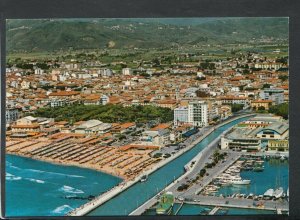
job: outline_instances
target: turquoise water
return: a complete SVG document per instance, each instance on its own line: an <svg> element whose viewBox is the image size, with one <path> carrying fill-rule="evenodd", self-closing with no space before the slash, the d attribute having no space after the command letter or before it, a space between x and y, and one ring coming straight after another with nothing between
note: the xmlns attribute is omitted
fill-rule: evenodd
<svg viewBox="0 0 300 220"><path fill-rule="evenodd" d="M221 187L217 194L230 195L236 193L248 194L252 193L255 195L261 195L270 188L276 189L281 186L286 193L288 186L288 161L281 162L279 159L271 159L263 163L265 168L263 172L245 171L241 171L240 176L244 179L250 179L251 181L250 185L231 186Z"/></svg>
<svg viewBox="0 0 300 220"><path fill-rule="evenodd" d="M27 158L11 155L6 155L6 216L10 217L15 216L60 216L77 207L87 202L89 200L73 199L68 199L64 197L86 197L90 195L96 196L109 189L121 182L121 179L110 175L95 171L71 166L66 166L56 165Z"/></svg>
<svg viewBox="0 0 300 220"><path fill-rule="evenodd" d="M250 209L245 209L233 208L229 208L229 209L225 209L225 211L228 210L227 211L225 215L272 215L277 214L273 211L269 210ZM221 210L216 211L216 215L224 215L222 208Z"/></svg>
<svg viewBox="0 0 300 220"><path fill-rule="evenodd" d="M179 157L158 170L149 176L147 181L142 183L139 182L102 205L91 212L87 215L95 216L118 215L127 215L155 195L167 185L180 176L184 173L184 165L186 164L195 156L224 131L229 128L238 123L247 119L248 118L243 118L232 122L225 125L217 129L199 143L193 148L189 151Z"/></svg>

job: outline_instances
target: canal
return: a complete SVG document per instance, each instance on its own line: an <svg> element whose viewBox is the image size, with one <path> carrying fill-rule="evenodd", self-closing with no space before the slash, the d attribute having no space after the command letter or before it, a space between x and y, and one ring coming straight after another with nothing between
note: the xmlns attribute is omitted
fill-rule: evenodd
<svg viewBox="0 0 300 220"><path fill-rule="evenodd" d="M189 151L185 153L159 169L150 175L149 176L146 182L139 182L105 203L99 207L95 209L88 214L90 216L105 216L112 215L114 216L127 215L151 198L173 181L175 179L176 179L184 173L184 166L194 157L210 143L220 135L226 130L236 124L249 118L250 117L246 117L233 121L218 128L205 138Z"/></svg>

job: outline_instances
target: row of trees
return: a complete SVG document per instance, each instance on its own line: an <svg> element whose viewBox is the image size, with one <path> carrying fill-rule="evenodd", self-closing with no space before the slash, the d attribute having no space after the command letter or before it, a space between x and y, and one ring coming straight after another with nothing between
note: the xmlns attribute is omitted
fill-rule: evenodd
<svg viewBox="0 0 300 220"><path fill-rule="evenodd" d="M158 120L163 123L173 120L173 113L171 109L152 106L138 106L124 107L120 105L112 105L110 104L102 106L92 105L87 105L77 104L75 105L52 108L48 107L39 109L35 112L34 116L39 117L46 117L53 118L57 121L65 120L71 123L82 120L87 120L96 119L105 122L109 123L122 122L139 122L143 123L147 122L151 120Z"/></svg>

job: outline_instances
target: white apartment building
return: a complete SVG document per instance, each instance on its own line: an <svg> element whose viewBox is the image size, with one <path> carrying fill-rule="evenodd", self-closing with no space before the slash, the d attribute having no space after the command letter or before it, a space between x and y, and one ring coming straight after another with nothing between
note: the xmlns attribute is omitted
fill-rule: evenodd
<svg viewBox="0 0 300 220"><path fill-rule="evenodd" d="M101 105L105 105L109 103L109 97L106 95L102 95L100 99L100 103Z"/></svg>
<svg viewBox="0 0 300 220"><path fill-rule="evenodd" d="M261 91L259 95L262 100L272 100L275 105L280 105L278 104L284 103L284 90L279 88L268 88Z"/></svg>
<svg viewBox="0 0 300 220"><path fill-rule="evenodd" d="M132 70L129 68L123 68L122 70L122 74L125 75L131 75L132 74Z"/></svg>
<svg viewBox="0 0 300 220"><path fill-rule="evenodd" d="M186 107L179 107L175 109L174 110L174 125L176 126L182 123L187 123L188 121L188 108Z"/></svg>
<svg viewBox="0 0 300 220"><path fill-rule="evenodd" d="M199 127L203 127L208 125L208 106L206 102L202 101L192 101L194 102L190 102L188 106L188 119L189 123L191 123L195 126Z"/></svg>
<svg viewBox="0 0 300 220"><path fill-rule="evenodd" d="M203 127L208 125L208 106L206 102L202 101L193 101L188 104L188 107L181 107L174 109L174 124L175 126L181 123L189 123L195 126L199 127Z"/></svg>

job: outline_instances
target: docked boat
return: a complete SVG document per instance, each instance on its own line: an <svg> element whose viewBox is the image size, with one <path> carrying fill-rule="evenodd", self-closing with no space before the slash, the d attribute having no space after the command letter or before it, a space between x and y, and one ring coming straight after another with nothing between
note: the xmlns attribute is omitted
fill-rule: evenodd
<svg viewBox="0 0 300 220"><path fill-rule="evenodd" d="M140 182L144 182L148 179L148 175L143 175L140 180Z"/></svg>
<svg viewBox="0 0 300 220"><path fill-rule="evenodd" d="M237 179L239 180L233 180L230 182L234 185L246 185L250 184L251 180L241 179Z"/></svg>
<svg viewBox="0 0 300 220"><path fill-rule="evenodd" d="M263 197L267 199L271 199L272 198L274 193L274 189L269 189L264 193Z"/></svg>
<svg viewBox="0 0 300 220"><path fill-rule="evenodd" d="M160 201L156 208L156 214L159 215L170 215L172 211L174 203L174 196L172 192L166 192L161 196Z"/></svg>
<svg viewBox="0 0 300 220"><path fill-rule="evenodd" d="M284 155L283 154L280 158L281 161L284 161L286 159Z"/></svg>
<svg viewBox="0 0 300 220"><path fill-rule="evenodd" d="M284 192L282 187L280 187L274 191L273 196L274 197L277 199L282 197L283 196L283 192Z"/></svg>
<svg viewBox="0 0 300 220"><path fill-rule="evenodd" d="M253 171L258 172L262 172L264 170L264 166L255 166L253 169Z"/></svg>
<svg viewBox="0 0 300 220"><path fill-rule="evenodd" d="M245 198L249 199L253 199L254 195L255 194L251 193Z"/></svg>

